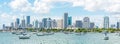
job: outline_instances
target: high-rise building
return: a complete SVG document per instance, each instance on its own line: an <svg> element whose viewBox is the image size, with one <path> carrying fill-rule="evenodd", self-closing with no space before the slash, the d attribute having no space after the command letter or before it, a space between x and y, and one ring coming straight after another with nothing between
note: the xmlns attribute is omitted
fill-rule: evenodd
<svg viewBox="0 0 120 44"><path fill-rule="evenodd" d="M15 25L14 27L17 28L19 28L20 24L20 19L18 18L16 18Z"/></svg>
<svg viewBox="0 0 120 44"><path fill-rule="evenodd" d="M94 28L95 25L93 21L92 23L91 21L90 26L91 29Z"/></svg>
<svg viewBox="0 0 120 44"><path fill-rule="evenodd" d="M35 28L39 28L39 23L37 19L35 22Z"/></svg>
<svg viewBox="0 0 120 44"><path fill-rule="evenodd" d="M11 26L11 28L14 28L14 23L12 21Z"/></svg>
<svg viewBox="0 0 120 44"><path fill-rule="evenodd" d="M55 19L53 21L52 19L51 25L52 23L52 28L56 28L57 27L57 23Z"/></svg>
<svg viewBox="0 0 120 44"><path fill-rule="evenodd" d="M63 28L66 29L68 25L68 13L64 13L63 24Z"/></svg>
<svg viewBox="0 0 120 44"><path fill-rule="evenodd" d="M90 28L90 21L89 17L84 17L83 22L83 26L81 27L86 28Z"/></svg>
<svg viewBox="0 0 120 44"><path fill-rule="evenodd" d="M72 17L68 17L68 26L71 26L72 24Z"/></svg>
<svg viewBox="0 0 120 44"><path fill-rule="evenodd" d="M58 21L57 19L57 27L58 29L62 29L63 27L63 19L59 19Z"/></svg>
<svg viewBox="0 0 120 44"><path fill-rule="evenodd" d="M83 21L77 20L75 24L75 27L78 28L82 28L82 22Z"/></svg>
<svg viewBox="0 0 120 44"><path fill-rule="evenodd" d="M117 29L120 29L120 22L117 22Z"/></svg>
<svg viewBox="0 0 120 44"><path fill-rule="evenodd" d="M109 28L116 28L116 25L115 24L111 24L111 27Z"/></svg>
<svg viewBox="0 0 120 44"><path fill-rule="evenodd" d="M104 26L103 24L104 28L109 28L109 18L110 17L106 16L104 18Z"/></svg>
<svg viewBox="0 0 120 44"><path fill-rule="evenodd" d="M50 29L52 26L51 22L52 22L51 18L48 18L47 21L47 29Z"/></svg>
<svg viewBox="0 0 120 44"><path fill-rule="evenodd" d="M34 28L35 26L33 25L35 25L33 20L32 24Z"/></svg>
<svg viewBox="0 0 120 44"><path fill-rule="evenodd" d="M23 18L21 24L22 29L23 28L26 28L26 25L24 17Z"/></svg>
<svg viewBox="0 0 120 44"><path fill-rule="evenodd" d="M27 16L26 19L26 21L27 27L30 23L30 16Z"/></svg>
<svg viewBox="0 0 120 44"><path fill-rule="evenodd" d="M47 28L47 18L43 18L42 20L43 28Z"/></svg>
<svg viewBox="0 0 120 44"><path fill-rule="evenodd" d="M5 29L5 24L3 24L3 29Z"/></svg>
<svg viewBox="0 0 120 44"><path fill-rule="evenodd" d="M16 20L17 25L21 24L20 23L20 19L18 17Z"/></svg>
<svg viewBox="0 0 120 44"><path fill-rule="evenodd" d="M39 28L43 28L43 23L41 22L39 22Z"/></svg>

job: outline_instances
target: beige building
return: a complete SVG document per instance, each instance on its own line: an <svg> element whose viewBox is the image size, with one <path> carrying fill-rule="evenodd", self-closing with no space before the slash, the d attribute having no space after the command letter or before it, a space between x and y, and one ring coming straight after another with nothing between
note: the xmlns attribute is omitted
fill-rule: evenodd
<svg viewBox="0 0 120 44"><path fill-rule="evenodd" d="M58 29L62 29L63 27L63 19L59 19L58 21L57 19L57 27Z"/></svg>

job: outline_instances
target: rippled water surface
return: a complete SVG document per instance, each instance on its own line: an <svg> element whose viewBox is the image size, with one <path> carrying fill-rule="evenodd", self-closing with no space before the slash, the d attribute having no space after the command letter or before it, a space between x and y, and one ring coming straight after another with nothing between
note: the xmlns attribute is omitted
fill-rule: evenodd
<svg viewBox="0 0 120 44"><path fill-rule="evenodd" d="M71 34L57 33L53 34L55 35L41 36L36 36L35 34L31 34L31 35L30 39L26 39L22 40L24 39L20 39L19 40L18 35L11 34L10 32L0 32L0 44L120 44L119 40L120 42L120 36L116 35L116 33L110 33L108 34L109 38L109 40L104 40L104 34L100 33L88 33L84 35L76 35L75 33Z"/></svg>

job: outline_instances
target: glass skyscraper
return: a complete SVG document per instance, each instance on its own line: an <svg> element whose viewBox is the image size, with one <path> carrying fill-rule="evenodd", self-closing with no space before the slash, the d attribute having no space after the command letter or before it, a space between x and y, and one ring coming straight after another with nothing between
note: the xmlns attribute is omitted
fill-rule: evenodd
<svg viewBox="0 0 120 44"><path fill-rule="evenodd" d="M37 19L35 22L35 28L39 28L39 23Z"/></svg>
<svg viewBox="0 0 120 44"><path fill-rule="evenodd" d="M72 25L72 17L68 17L68 25Z"/></svg>
<svg viewBox="0 0 120 44"><path fill-rule="evenodd" d="M63 24L63 28L66 29L68 25L68 13L64 13Z"/></svg>
<svg viewBox="0 0 120 44"><path fill-rule="evenodd" d="M3 29L5 29L5 24L3 24Z"/></svg>
<svg viewBox="0 0 120 44"><path fill-rule="evenodd" d="M20 23L20 19L18 17L16 20L17 25L21 24Z"/></svg>
<svg viewBox="0 0 120 44"><path fill-rule="evenodd" d="M120 22L117 22L117 29L119 29L120 27Z"/></svg>
<svg viewBox="0 0 120 44"><path fill-rule="evenodd" d="M75 26L77 28L82 28L82 21L78 20L77 19Z"/></svg>
<svg viewBox="0 0 120 44"><path fill-rule="evenodd" d="M91 30L93 27L94 29L94 24L95 26L94 22L91 22L90 25Z"/></svg>
<svg viewBox="0 0 120 44"><path fill-rule="evenodd" d="M43 28L47 28L47 18L43 18L42 20Z"/></svg>
<svg viewBox="0 0 120 44"><path fill-rule="evenodd" d="M109 18L110 17L106 16L104 18L104 26L103 24L104 28L109 28Z"/></svg>
<svg viewBox="0 0 120 44"><path fill-rule="evenodd" d="M26 20L28 26L30 23L30 16L27 16L26 18L27 22Z"/></svg>

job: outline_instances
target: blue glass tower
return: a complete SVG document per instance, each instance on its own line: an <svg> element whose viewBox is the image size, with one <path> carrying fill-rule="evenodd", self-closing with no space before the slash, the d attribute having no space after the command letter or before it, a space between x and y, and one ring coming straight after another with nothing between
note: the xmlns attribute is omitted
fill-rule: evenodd
<svg viewBox="0 0 120 44"><path fill-rule="evenodd" d="M72 25L72 17L68 17L68 25Z"/></svg>
<svg viewBox="0 0 120 44"><path fill-rule="evenodd" d="M17 25L21 24L20 23L20 19L18 17L16 20Z"/></svg>
<svg viewBox="0 0 120 44"><path fill-rule="evenodd" d="M63 28L66 29L68 25L68 13L64 13L63 24Z"/></svg>
<svg viewBox="0 0 120 44"><path fill-rule="evenodd" d="M43 24L43 28L47 28L47 18L43 18L42 21Z"/></svg>
<svg viewBox="0 0 120 44"><path fill-rule="evenodd" d="M30 16L27 16L26 18L27 22L27 25L30 24Z"/></svg>
<svg viewBox="0 0 120 44"><path fill-rule="evenodd" d="M82 28L82 21L78 20L77 19L75 26L77 28Z"/></svg>

